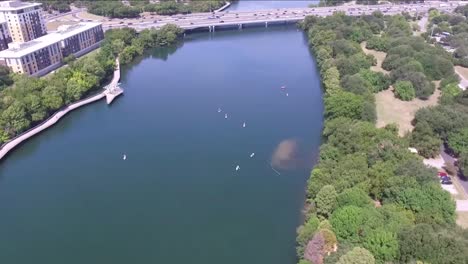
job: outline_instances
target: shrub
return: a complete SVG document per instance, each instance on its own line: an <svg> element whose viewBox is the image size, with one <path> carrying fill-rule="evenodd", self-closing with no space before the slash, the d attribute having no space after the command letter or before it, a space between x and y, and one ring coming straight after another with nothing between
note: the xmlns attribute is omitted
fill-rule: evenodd
<svg viewBox="0 0 468 264"><path fill-rule="evenodd" d="M411 82L407 81L397 81L395 85L394 84L395 90L395 95L402 100L407 101L408 101L412 100L415 96L415 91Z"/></svg>

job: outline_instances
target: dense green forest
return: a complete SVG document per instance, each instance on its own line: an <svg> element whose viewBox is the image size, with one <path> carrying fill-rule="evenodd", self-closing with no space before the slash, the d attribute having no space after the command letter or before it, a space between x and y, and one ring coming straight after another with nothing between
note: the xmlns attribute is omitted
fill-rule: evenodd
<svg viewBox="0 0 468 264"><path fill-rule="evenodd" d="M70 62L68 67L64 67L52 74L43 78L36 78L23 75L10 74L7 68L0 68L0 144L5 142L49 117L57 110L64 106L87 96L101 88L112 76L115 65L115 59L119 54L121 64L129 63L137 56L142 55L145 49L154 47L171 45L177 42L183 31L174 25L167 25L159 29L145 30L137 34L135 30L130 28L110 30L105 32L105 39L99 50L80 59L67 58Z"/></svg>
<svg viewBox="0 0 468 264"><path fill-rule="evenodd" d="M429 157L435 155L438 151L438 147L442 141L454 155L459 158L459 166L464 174L468 177L468 90L462 91L458 86L459 81L457 76L452 75L444 78L441 83L442 97L440 101L440 106L419 110L414 121L416 127L412 135L415 146L420 148L425 156ZM447 14L441 13L436 10L430 11L430 22L428 26L428 31L425 35L428 40L432 41L431 35L435 35L439 33L446 32L451 33L442 39L442 45L448 45L455 50L451 56L453 63L457 65L468 67L468 5L456 7L454 14ZM435 43L436 46L441 47L441 43Z"/></svg>
<svg viewBox="0 0 468 264"><path fill-rule="evenodd" d="M224 0L189 0L183 1L163 0L158 3L152 3L148 0L128 0L129 5L124 4L121 0L94 1L90 0L39 0L38 2L43 3L44 10L51 11L68 12L72 3L80 7L86 7L88 11L93 14L114 18L134 18L139 17L142 12L149 12L161 15L186 14L196 12L211 12L223 6L227 2Z"/></svg>
<svg viewBox="0 0 468 264"><path fill-rule="evenodd" d="M399 137L395 124L380 129L375 127L375 112L374 93L388 88L390 84L399 87L402 99L414 96L425 99L436 89L431 81L441 79L444 86L454 79L452 57L441 48L430 46L420 37L413 37L408 15L385 16L377 11L370 16L352 17L339 13L325 18L308 16L300 26L307 32L310 47L316 58L322 78L324 92L325 114L324 141L321 147L319 161L311 173L307 189L307 210L305 224L298 228L297 249L300 264L321 263L412 263L419 261L426 263L468 263L468 233L455 225L455 204L449 193L441 189L435 170L426 167L422 162L422 158L408 151L410 145L417 144L419 148L427 139L420 127L425 126L430 135L445 135L459 147L463 147L461 137L467 134L467 123L460 119L458 111L466 111L467 104L462 104L464 96L456 97L452 103L419 111L415 119L416 131L406 137ZM362 41L368 41L368 47L388 52L384 66L391 74L376 73L369 70L375 59L365 55L359 45ZM453 126L463 127L462 134L452 135L455 130ZM439 116L431 116L425 111L440 111ZM438 148L441 142L436 136Z"/></svg>

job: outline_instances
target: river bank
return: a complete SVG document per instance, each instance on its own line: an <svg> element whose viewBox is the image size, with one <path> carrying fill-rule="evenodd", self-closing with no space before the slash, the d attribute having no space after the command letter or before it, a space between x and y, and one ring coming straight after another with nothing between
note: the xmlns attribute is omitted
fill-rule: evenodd
<svg viewBox="0 0 468 264"><path fill-rule="evenodd" d="M116 60L116 68L113 74L113 78L112 79L108 86L111 89L107 89L97 94L83 99L73 103L69 105L58 111L46 120L40 124L24 132L11 140L0 146L0 160L2 160L9 152L22 143L39 133L43 131L57 123L61 118L70 112L81 107L86 105L97 101L105 97L107 98L108 105L114 98L120 94L112 94L112 87L116 87L120 79L120 66L118 58Z"/></svg>

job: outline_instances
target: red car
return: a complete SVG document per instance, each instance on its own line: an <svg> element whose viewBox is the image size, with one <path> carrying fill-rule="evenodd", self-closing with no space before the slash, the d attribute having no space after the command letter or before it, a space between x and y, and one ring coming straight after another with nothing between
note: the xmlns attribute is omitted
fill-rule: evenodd
<svg viewBox="0 0 468 264"><path fill-rule="evenodd" d="M438 172L438 176L441 177L448 177L447 173L443 172Z"/></svg>

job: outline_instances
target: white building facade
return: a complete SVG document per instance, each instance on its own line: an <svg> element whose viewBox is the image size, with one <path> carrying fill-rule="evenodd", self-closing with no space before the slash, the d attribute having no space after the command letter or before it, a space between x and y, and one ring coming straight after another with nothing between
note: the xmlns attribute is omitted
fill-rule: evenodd
<svg viewBox="0 0 468 264"><path fill-rule="evenodd" d="M46 27L42 15L42 3L32 3L17 1L4 1L0 3L0 21L7 22L9 33L13 42L21 43L30 41L45 35L47 34Z"/></svg>
<svg viewBox="0 0 468 264"><path fill-rule="evenodd" d="M75 25L67 26L63 26L57 31L31 41L24 43L11 43L9 49L0 52L0 63L9 67L13 72L25 74L33 76L41 76L61 66L64 58L70 55L80 56L98 47L104 38L104 35L101 23L81 23Z"/></svg>

